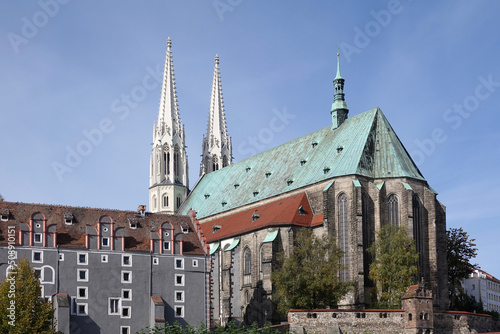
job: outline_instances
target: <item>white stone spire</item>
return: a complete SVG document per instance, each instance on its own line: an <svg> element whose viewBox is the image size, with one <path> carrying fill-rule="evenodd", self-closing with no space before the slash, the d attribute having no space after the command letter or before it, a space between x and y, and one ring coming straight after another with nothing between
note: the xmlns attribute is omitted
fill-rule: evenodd
<svg viewBox="0 0 500 334"><path fill-rule="evenodd" d="M207 127L207 133L203 136L202 153L202 159L200 169L200 175L214 171L229 165L232 163L232 148L231 139L227 129L224 107L219 64L219 58L217 54L215 57L215 65L210 103L209 116Z"/></svg>
<svg viewBox="0 0 500 334"><path fill-rule="evenodd" d="M151 154L150 169L149 211L154 212L159 212L174 213L187 196L189 183L188 178L188 165L185 144L184 127L180 118L177 99L170 38L168 38L167 45L167 50L158 117L158 122L154 124L153 135L153 146Z"/></svg>

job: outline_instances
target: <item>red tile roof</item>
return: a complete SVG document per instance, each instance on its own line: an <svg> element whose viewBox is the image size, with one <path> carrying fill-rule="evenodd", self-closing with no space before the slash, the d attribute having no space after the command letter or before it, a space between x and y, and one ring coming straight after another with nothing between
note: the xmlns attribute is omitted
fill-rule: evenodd
<svg viewBox="0 0 500 334"><path fill-rule="evenodd" d="M212 242L239 235L264 228L274 226L290 225L307 227L312 226L318 226L323 223L323 214L317 215L313 215L309 202L305 193L301 193L296 195L278 200L273 202L242 211L202 223L201 227L208 242ZM220 227L216 232L212 231L214 226ZM298 208L302 206L303 210L302 215Z"/></svg>
<svg viewBox="0 0 500 334"><path fill-rule="evenodd" d="M30 220L33 214L39 212L44 215L47 226L55 224L57 235L57 246L64 248L85 248L85 237L87 224L97 229L97 223L102 216L109 216L114 224L114 228L124 228L125 246L126 251L149 251L150 245L151 232L157 232L162 223L167 222L171 223L174 228L174 234L182 233L181 224L188 224L190 232L183 235L183 254L204 254L203 248L198 237L190 216L173 215L158 213L146 213L143 218L134 211L129 211L56 205L22 203L16 202L0 202L0 210L9 208L9 222L0 222L0 245L8 243L6 239L8 226L14 226L18 232L21 223L30 224ZM72 213L74 222L71 226L64 223L64 215L68 213ZM131 229L128 218L136 218L139 226L135 229Z"/></svg>

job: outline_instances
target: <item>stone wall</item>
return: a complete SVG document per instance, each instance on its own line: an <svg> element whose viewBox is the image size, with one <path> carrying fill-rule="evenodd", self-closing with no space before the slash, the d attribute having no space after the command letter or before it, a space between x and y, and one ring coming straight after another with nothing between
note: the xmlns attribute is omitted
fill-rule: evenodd
<svg viewBox="0 0 500 334"><path fill-rule="evenodd" d="M359 334L365 333L376 334L385 334L418 333L414 328L405 328L405 314L404 310L373 310L375 309L355 310L328 309L330 310L291 310L288 314L289 328L291 333L324 334L342 334L346 333ZM500 332L500 320L495 320L491 316L471 313L467 312L449 311L435 311L433 321L434 329L429 330L429 333L444 334L460 334L477 333Z"/></svg>

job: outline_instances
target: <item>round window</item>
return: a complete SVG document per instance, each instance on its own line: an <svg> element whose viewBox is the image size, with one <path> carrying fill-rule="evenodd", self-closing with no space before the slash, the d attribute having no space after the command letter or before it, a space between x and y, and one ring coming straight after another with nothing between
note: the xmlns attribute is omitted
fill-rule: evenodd
<svg viewBox="0 0 500 334"><path fill-rule="evenodd" d="M105 226L103 229L104 232L107 232L108 230L107 226L106 228Z"/></svg>

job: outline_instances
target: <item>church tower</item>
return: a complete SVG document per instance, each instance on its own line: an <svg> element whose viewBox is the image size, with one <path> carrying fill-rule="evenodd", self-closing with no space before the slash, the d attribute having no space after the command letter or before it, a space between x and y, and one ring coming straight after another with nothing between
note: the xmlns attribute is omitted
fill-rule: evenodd
<svg viewBox="0 0 500 334"><path fill-rule="evenodd" d="M153 146L150 159L149 211L156 212L174 213L180 206L188 194L188 167L187 156L185 148L185 134L184 127L179 115L171 48L171 40L168 38L161 96L158 117L158 121L154 123L153 136Z"/></svg>
<svg viewBox="0 0 500 334"><path fill-rule="evenodd" d="M334 84L334 91L335 89L334 100L331 110L332 122L332 130L338 128L347 119L349 110L345 101L344 88L344 79L341 75L340 70L340 62L339 58L340 54L337 52L337 73L335 78L333 82Z"/></svg>
<svg viewBox="0 0 500 334"><path fill-rule="evenodd" d="M200 175L214 171L232 164L232 148L231 139L227 129L224 108L219 65L219 58L216 54L210 105L209 116L206 135L203 136L202 153L202 159L200 169Z"/></svg>

